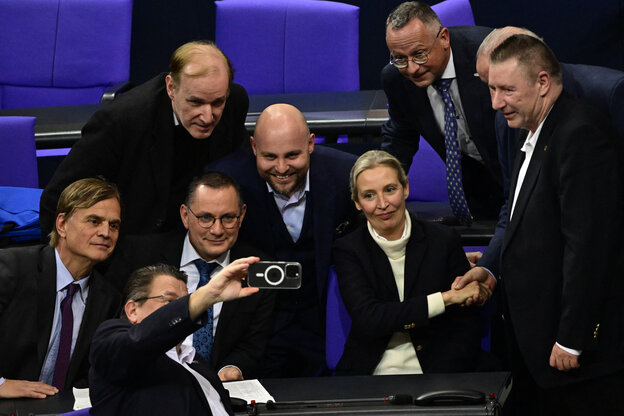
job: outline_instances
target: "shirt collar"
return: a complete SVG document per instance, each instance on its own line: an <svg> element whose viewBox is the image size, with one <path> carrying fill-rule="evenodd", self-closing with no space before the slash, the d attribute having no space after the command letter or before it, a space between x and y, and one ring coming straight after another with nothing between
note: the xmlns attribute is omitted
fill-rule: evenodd
<svg viewBox="0 0 624 416"><path fill-rule="evenodd" d="M189 236L188 230L184 240L182 254L180 262L180 267L183 267L191 263L197 259L201 259L201 256L197 252L191 243ZM229 264L230 258L230 250L227 251L212 261L216 262L219 266L224 267Z"/></svg>
<svg viewBox="0 0 624 416"><path fill-rule="evenodd" d="M456 78L456 73L454 65L453 54L451 49L450 52L449 60L445 69L441 77L441 79L452 79Z"/></svg>
<svg viewBox="0 0 624 416"><path fill-rule="evenodd" d="M534 133L530 131L521 149L525 154L529 148L533 149L535 147L541 131L545 121L552 110L552 105L548 112Z"/></svg>
<svg viewBox="0 0 624 416"><path fill-rule="evenodd" d="M404 224L404 228L402 236L399 238L401 239L405 238L408 232L408 228L410 228L411 224L409 213L406 212L406 220ZM379 235L369 222L367 222L369 230L370 230L374 233L375 237L379 239L385 241L389 241L384 237L380 235Z"/></svg>
<svg viewBox="0 0 624 416"><path fill-rule="evenodd" d="M83 294L88 285L91 274L83 278L76 282L73 278L71 274L61 260L57 249L55 247L56 269L56 290L57 292L61 291L71 283L79 283L81 291Z"/></svg>
<svg viewBox="0 0 624 416"><path fill-rule="evenodd" d="M282 199L288 203L297 202L304 198L306 194L310 190L309 185L309 178L310 170L309 168L306 174L306 179L304 187L297 191L289 198L282 195L274 192L273 187L272 189L268 182L266 183L268 192L273 194L275 198Z"/></svg>
<svg viewBox="0 0 624 416"><path fill-rule="evenodd" d="M172 111L173 115L174 126L179 126L180 124L179 120L178 120L176 115L175 112Z"/></svg>

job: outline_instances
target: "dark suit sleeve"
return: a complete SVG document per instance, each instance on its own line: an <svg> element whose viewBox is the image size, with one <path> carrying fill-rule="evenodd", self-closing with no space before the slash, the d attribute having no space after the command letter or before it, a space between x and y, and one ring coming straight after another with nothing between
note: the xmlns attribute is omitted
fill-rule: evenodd
<svg viewBox="0 0 624 416"><path fill-rule="evenodd" d="M82 137L75 144L56 170L52 178L43 191L40 201L40 222L43 240L45 240L50 232L55 226L55 216L58 200L62 191L70 184L79 179L101 175L113 182L117 182L116 169L120 164L122 147L120 142L124 136L118 130L118 123L114 123L105 112L100 112L94 114L84 127L82 131Z"/></svg>
<svg viewBox="0 0 624 416"><path fill-rule="evenodd" d="M164 354L190 334L201 327L200 323L190 321L188 306L189 296L186 296L160 308L148 316L140 323L133 325L121 319L109 320L100 325L93 339L90 355L91 364L94 370L109 382L117 383L135 377L139 374L143 374L145 367L158 357ZM206 319L205 313L201 321Z"/></svg>
<svg viewBox="0 0 624 416"><path fill-rule="evenodd" d="M363 333L371 336L388 335L405 329L405 325L415 324L416 328L425 326L429 324L427 295L442 289L449 289L454 276L461 275L467 270L467 262L459 243L459 237L455 235L454 249L440 254L440 269L447 267L439 276L422 277L439 286L427 293L417 293L406 295L403 302L399 301L396 289L392 296L388 296L386 288L388 284L395 285L393 276L376 276L371 259L389 262L380 248L378 253L370 253L361 243L357 243L351 236L337 241L334 247L335 266L341 294L352 319L354 328ZM391 269L388 262L386 269L391 274ZM361 236L363 229L355 231Z"/></svg>
<svg viewBox="0 0 624 416"><path fill-rule="evenodd" d="M275 302L275 291L268 291L258 293L259 300L251 310L245 311L241 311L241 316L234 319L243 319L249 317L243 339L236 340L231 350L221 359L214 366L217 372L222 368L229 365L234 365L240 369L245 379L253 379L259 376L259 371L263 365L262 360L267 343L273 327L273 313ZM239 302L244 299L240 299L234 302Z"/></svg>
<svg viewBox="0 0 624 416"><path fill-rule="evenodd" d="M576 128L568 134L561 133L567 140L560 142L564 150L557 153L559 167L559 205L561 209L561 231L565 243L563 247L563 278L561 290L561 310L556 341L569 348L584 349L593 343L593 333L604 298L607 282L612 279L610 266L614 261L611 254L619 239L618 233L622 223L622 193L621 170L617 160L619 153L614 152L605 130L595 125L586 124L580 128ZM598 215L595 207L600 207Z"/></svg>
<svg viewBox="0 0 624 416"><path fill-rule="evenodd" d="M388 64L382 71L382 87L388 99L388 105L389 119L382 127L381 133L383 138L381 148L398 158L407 173L409 170L414 155L418 150L419 146L420 134L417 126L414 122L415 118L414 114L409 114L410 107L408 94L405 92L402 77L392 65Z"/></svg>

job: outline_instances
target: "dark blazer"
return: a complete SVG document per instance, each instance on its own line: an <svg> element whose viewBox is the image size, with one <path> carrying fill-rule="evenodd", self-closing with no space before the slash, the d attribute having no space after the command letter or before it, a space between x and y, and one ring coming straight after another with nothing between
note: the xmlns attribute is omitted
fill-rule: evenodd
<svg viewBox="0 0 624 416"><path fill-rule="evenodd" d="M320 304L325 305L325 293L331 258L331 247L336 233L349 228L354 222L357 212L350 198L349 187L349 171L357 159L354 155L323 146L315 146L310 163L310 192L312 199L316 276L316 280ZM275 257L275 243L271 229L273 225L268 221L270 209L275 206L274 197L268 192L266 182L259 176L256 166L256 159L251 149L245 149L226 157L208 166L210 170L221 171L230 175L240 184L243 197L247 206L247 213L241 229L241 238L266 252Z"/></svg>
<svg viewBox="0 0 624 416"><path fill-rule="evenodd" d="M125 319L114 319L102 323L94 336L90 356L92 366L89 373L91 408L90 414L94 415L208 415L212 414L205 396L195 377L178 363L166 356L167 351L184 340L184 338L201 327L207 317L205 313L200 321L191 321L189 317L188 304L189 295L156 310L140 323L133 325ZM215 373L201 356L196 355L191 367L207 379L218 392L226 410L233 416L228 392L223 387Z"/></svg>
<svg viewBox="0 0 624 416"><path fill-rule="evenodd" d="M0 376L8 378L35 381L39 379L47 350L53 322L56 292L56 264L54 248L43 245L0 250L0 339ZM88 353L92 337L99 323L118 314L120 301L118 292L97 272L93 271L89 284L89 293L83 318L68 371L65 387L86 387L89 366Z"/></svg>
<svg viewBox="0 0 624 416"><path fill-rule="evenodd" d="M234 365L240 368L246 379L257 378L262 364L262 358L273 323L272 317L275 300L274 291L262 291L251 296L223 303L216 331L210 360L212 368L216 371L227 365ZM157 263L164 263L179 267L182 254L183 244L186 232L176 230L166 233L143 236L129 236L118 248L113 261L106 275L111 281L123 286L131 273L138 268ZM258 256L265 260L269 259L264 253L239 240L231 249L230 256L232 261L242 257Z"/></svg>
<svg viewBox="0 0 624 416"><path fill-rule="evenodd" d="M623 200L621 153L616 134L606 118L581 101L572 98L564 92L557 100L545 121L514 208L513 216L508 223L502 248L501 269L504 296L515 339L524 360L533 377L542 388L549 388L608 374L624 367L622 341L624 326L621 304L622 294L622 267L615 262L622 259L622 226ZM580 360L580 369L564 372L549 367L549 358L555 341L566 347L583 351ZM509 195L514 195L519 170L524 154L518 151Z"/></svg>
<svg viewBox="0 0 624 416"><path fill-rule="evenodd" d="M340 375L371 375L379 362L394 332L408 330L424 373L474 371L480 353L480 331L479 310L475 308L448 307L444 314L428 319L427 295L449 289L455 277L466 272L469 266L456 231L444 226L418 220L411 214L412 228L406 251L404 301L400 302L394 277L389 260L384 252L374 240L365 224L350 234L337 240L334 245L335 266L341 294L352 321L352 327L346 342L344 353L335 370Z"/></svg>
<svg viewBox="0 0 624 416"><path fill-rule="evenodd" d="M43 237L47 235L54 225L56 206L60 194L65 187L78 179L100 175L117 184L121 193L123 220L122 232L126 235L161 232L167 218L173 165L174 135L173 110L165 86L165 73L125 93L95 113L83 128L81 137L60 165L42 195L40 205L40 219ZM247 92L238 84L231 84L230 93L221 119L209 139L210 147L210 160L214 160L239 148L242 143L247 143L249 136L244 125L249 103Z"/></svg>
<svg viewBox="0 0 624 416"><path fill-rule="evenodd" d="M408 171L414 155L418 149L421 134L444 161L447 158L443 133L437 124L425 88L419 88L406 78L392 64L387 64L382 71L382 86L388 99L390 120L382 127L383 142L381 147L397 157ZM483 39L492 29L476 26L449 27L450 39L460 97L471 135L487 169L495 182L502 184L497 154L496 139L494 129L494 116L488 87L474 76L476 63L476 52Z"/></svg>

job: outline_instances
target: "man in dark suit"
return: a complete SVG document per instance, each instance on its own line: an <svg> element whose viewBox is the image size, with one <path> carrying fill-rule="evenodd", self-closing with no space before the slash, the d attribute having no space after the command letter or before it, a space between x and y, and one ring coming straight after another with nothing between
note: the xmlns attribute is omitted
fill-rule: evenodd
<svg viewBox="0 0 624 416"><path fill-rule="evenodd" d="M241 229L241 237L279 260L301 262L303 269L302 288L296 291L279 291L277 298L274 329L267 348L265 376L274 377L310 376L318 374L324 362L324 311L327 281L331 262L331 248L335 233L348 227L357 213L349 199L348 183L349 171L355 161L355 156L329 148L314 145L314 134L310 133L305 119L299 110L287 104L276 104L266 108L259 117L251 142L253 151L242 151L223 158L209 167L229 174L239 182L248 208L246 220Z"/></svg>
<svg viewBox="0 0 624 416"><path fill-rule="evenodd" d="M186 274L173 266L160 264L142 268L134 272L130 278L124 296L126 300L121 319L114 319L102 323L94 336L90 356L92 366L89 373L91 408L91 415L183 414L188 415L233 415L229 395L207 362L193 347L182 342L186 337L202 328L209 318L207 311L216 303L245 297L257 292L258 288L242 288L240 280L257 257L249 257L236 260L212 277L208 283L187 296Z"/></svg>
<svg viewBox="0 0 624 416"><path fill-rule="evenodd" d="M0 399L21 397L42 398L74 386L86 388L88 369L88 352L92 337L98 325L118 312L120 294L92 268L111 254L116 244L120 223L120 197L115 186L98 179L82 179L68 186L60 196L55 230L51 234L50 246L35 246L0 250L0 393Z"/></svg>
<svg viewBox="0 0 624 416"><path fill-rule="evenodd" d="M43 193L40 204L42 236L46 236L53 227L53 216L60 191L74 180L100 174L119 185L124 210L124 235L163 232L179 226L179 206L183 202L189 181L201 172L204 165L239 148L249 137L244 125L249 103L248 96L242 87L232 82L233 74L228 59L214 44L207 42L192 42L181 46L172 56L169 74L162 74L124 94L95 113L83 129L82 136L61 164Z"/></svg>
<svg viewBox="0 0 624 416"><path fill-rule="evenodd" d="M201 260L215 265L212 276L232 261L242 257L255 256L267 259L263 253L246 243L238 240L238 234L247 210L240 194L239 186L230 176L217 172L209 172L192 181L184 204L180 208L181 220L188 231L176 230L166 233L138 236L130 236L121 243L107 272L107 278L122 288L130 274L138 268L152 264L163 263L177 267L189 276L187 288L189 293L195 292L201 276L195 261ZM268 337L272 327L272 313L274 305L274 295L269 290L247 297L224 303L217 303L212 307L214 339L210 356L206 358L222 380L240 380L244 378L257 378ZM194 343L191 337L188 342Z"/></svg>
<svg viewBox="0 0 624 416"><path fill-rule="evenodd" d="M418 146L421 134L446 163L450 202L454 215L464 223L469 225L472 219L495 219L502 202L502 184L494 130L494 112L491 108L488 89L474 76L475 54L483 38L489 33L490 29L481 27L442 27L437 15L428 5L417 2L405 2L391 12L386 22L386 40L391 56L391 62L382 70L382 85L388 99L390 120L382 127L383 142L381 147L397 157L407 172ZM448 94L438 89L448 82ZM457 196L452 192L453 188L460 191L465 197ZM453 136L448 132L451 125L454 130ZM465 212L466 203L469 212Z"/></svg>
<svg viewBox="0 0 624 416"><path fill-rule="evenodd" d="M501 253L501 271L507 323L510 329L515 405L519 414L536 414L536 405L543 414L622 414L624 408L618 395L624 385L622 342L623 317L620 302L623 293L621 280L622 188L621 152L615 131L607 118L589 106L563 92L560 66L551 50L541 40L525 35L514 35L502 42L491 54L488 81L492 96L492 106L503 114L509 127L529 130L528 137L519 145L511 182L508 222ZM596 215L595 208L600 206L600 216Z"/></svg>

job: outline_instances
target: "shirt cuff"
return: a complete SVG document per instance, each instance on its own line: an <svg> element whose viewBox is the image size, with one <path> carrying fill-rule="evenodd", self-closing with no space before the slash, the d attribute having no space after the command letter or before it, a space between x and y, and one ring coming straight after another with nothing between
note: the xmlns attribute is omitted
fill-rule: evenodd
<svg viewBox="0 0 624 416"><path fill-rule="evenodd" d="M582 352L582 350L577 350L565 347L560 344L556 342L556 345L563 350L567 352L576 356L580 356Z"/></svg>
<svg viewBox="0 0 624 416"><path fill-rule="evenodd" d="M242 376L243 374L239 367L238 367L234 365L225 365L227 366L224 366L218 371L217 375L221 373L224 370L228 368L233 368L237 369L240 373Z"/></svg>
<svg viewBox="0 0 624 416"><path fill-rule="evenodd" d="M3 383L4 385L4 382L7 380L3 377L0 377L0 387Z"/></svg>
<svg viewBox="0 0 624 416"><path fill-rule="evenodd" d="M493 277L496 282L497 280L495 275L494 277L494 274L486 267L482 266L478 266L476 267L480 267L487 271L490 275L491 276Z"/></svg>
<svg viewBox="0 0 624 416"><path fill-rule="evenodd" d="M427 296L428 310L428 318L432 318L441 314L445 312L444 300L441 292L437 292Z"/></svg>

